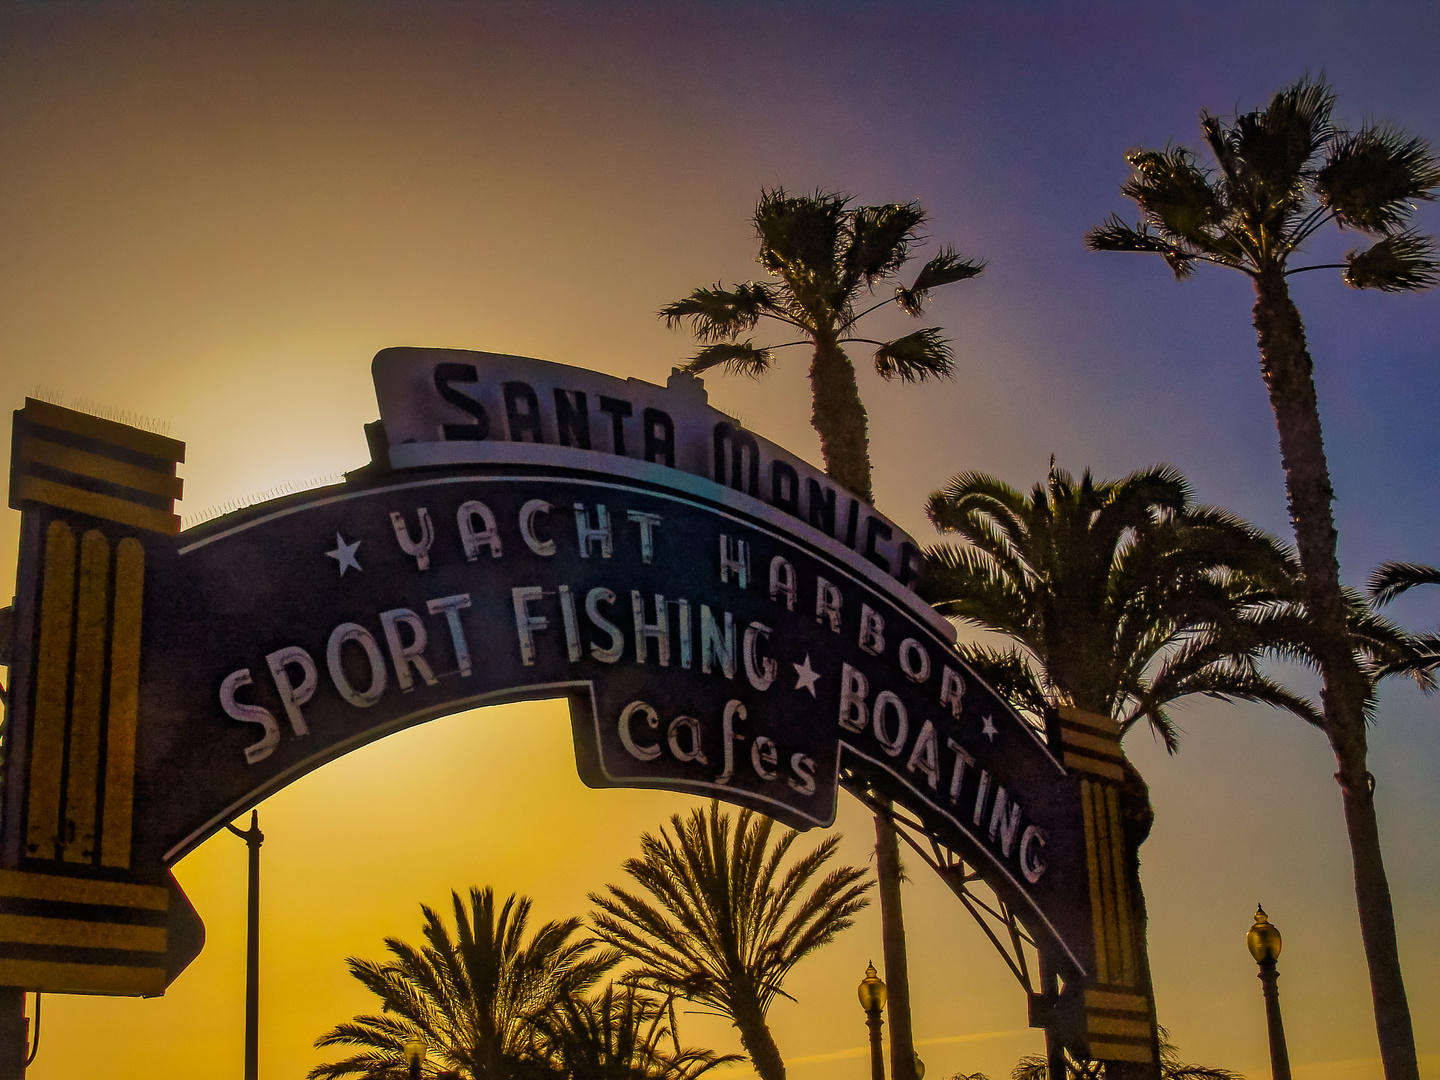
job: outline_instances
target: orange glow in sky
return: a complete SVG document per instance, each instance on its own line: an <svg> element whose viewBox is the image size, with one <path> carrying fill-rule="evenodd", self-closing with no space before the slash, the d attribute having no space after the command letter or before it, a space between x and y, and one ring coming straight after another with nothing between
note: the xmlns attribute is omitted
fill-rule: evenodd
<svg viewBox="0 0 1440 1080"><path fill-rule="evenodd" d="M934 239L991 262L984 277L937 293L932 317L955 343L957 379L940 387L888 385L863 371L879 507L926 542L923 499L956 472L978 468L1028 490L1050 461L1112 477L1164 460L1190 476L1199 496L1289 535L1274 430L1259 378L1245 280L1218 272L1177 287L1159 263L1085 254L1079 235L1117 209L1126 147L1196 141L1196 111L1253 106L1304 71L1326 71L1348 116L1382 118L1440 140L1436 10L1378 5L1365 16L1337 4L1296 29L1293 5L1052 6L855 4L838 6L306 3L0 5L0 401L15 409L36 392L155 416L188 445L182 515L330 476L367 461L362 425L376 418L369 359L386 345L451 346L537 357L659 383L693 348L653 313L697 285L758 277L748 217L762 186L843 188L868 202L921 199ZM374 1001L344 970L346 956L381 957L383 936L419 937L420 909L476 884L533 895L540 920L584 913L648 830L697 800L661 792L586 789L577 778L563 705L545 702L460 714L384 739L321 769L263 803L261 1077L297 1077L332 1055L313 1039ZM1296 1080L1370 1080L1380 1073L1333 760L1320 734L1262 707L1203 702L1181 712L1185 741L1173 759L1138 730L1126 746L1152 788L1158 823L1142 854L1160 1018L1187 1060L1268 1075L1263 1009L1244 935L1259 900L1286 936L1280 987ZM1313 273L1295 287L1315 351L1348 582L1384 558L1439 563L1437 297L1357 295ZM246 849L223 832L182 861L176 873L207 926L207 948L161 1000L46 997L34 1080L241 1075ZM932 1080L981 1069L996 1080L1044 1043L1015 980L944 885L913 858L905 894L918 1046ZM1435 703L1398 684L1387 689L1371 750L1403 963L1424 1071L1440 1076L1440 732ZM876 908L796 971L771 1021L793 1080L862 1080L869 1068L855 986L881 952ZM710 401L786 448L817 462L803 350L788 350L764 383L708 376ZM873 822L842 793L843 859L869 865ZM682 1015L683 1041L738 1052L736 1032L712 1016ZM1435 624L1440 597L1419 592L1393 613L1412 629ZM0 576L13 575L19 514L0 514ZM1197 70L1175 73L1177 41Z"/></svg>

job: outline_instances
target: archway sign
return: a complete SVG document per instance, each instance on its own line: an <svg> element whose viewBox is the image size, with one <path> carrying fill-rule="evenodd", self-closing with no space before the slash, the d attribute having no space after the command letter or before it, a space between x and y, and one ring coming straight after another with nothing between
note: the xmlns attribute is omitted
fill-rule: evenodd
<svg viewBox="0 0 1440 1080"><path fill-rule="evenodd" d="M1119 736L1107 719L1076 712L1050 718L1048 737L1025 722L956 656L953 630L909 589L921 563L915 539L806 463L707 405L702 382L678 370L665 388L532 359L454 350L384 349L372 364L382 423L368 427L373 461L338 484L258 504L182 532L173 510L183 443L32 399L16 415L10 505L23 511L0 840L0 985L69 992L158 995L199 950L204 931L167 869L224 823L313 768L387 734L461 709L521 699L567 698L580 777L590 786L666 787L752 807L801 828L833 822L839 785L892 801L962 854L1022 921L1064 987L1032 1009L1078 1053L1113 1062L1112 1077L1154 1063L1154 1024L1118 841ZM477 783L505 764L476 761Z"/></svg>

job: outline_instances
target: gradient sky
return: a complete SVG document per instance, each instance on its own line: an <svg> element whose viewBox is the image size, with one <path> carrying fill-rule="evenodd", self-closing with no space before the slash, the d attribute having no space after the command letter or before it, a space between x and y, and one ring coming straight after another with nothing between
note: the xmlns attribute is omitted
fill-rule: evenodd
<svg viewBox="0 0 1440 1080"><path fill-rule="evenodd" d="M936 388L889 386L863 373L880 507L924 537L923 498L959 470L982 469L1028 489L1050 460L1111 477L1163 460L1187 473L1201 501L1223 504L1278 533L1288 530L1274 428L1260 379L1244 278L1215 268L1180 286L1157 259L1085 253L1082 231L1119 209L1126 147L1197 141L1197 110L1250 109L1305 71L1331 79L1344 121L1387 120L1440 141L1440 8L1431 3L514 4L507 3L0 3L0 404L18 409L28 393L155 417L187 445L185 515L341 472L366 460L362 424L377 416L368 370L374 352L390 345L453 346L522 354L660 382L691 346L652 313L694 286L755 276L749 214L762 186L843 189L863 201L923 200L934 237L991 262L983 278L938 293L933 318L955 342L957 378ZM327 1054L312 1039L373 1001L343 970L345 955L380 956L384 934L418 935L419 907L477 883L532 894L543 918L582 913L648 829L695 800L657 792L588 791L577 780L560 705L456 715L374 744L318 771L264 803L261 1076L298 1077ZM1243 939L1259 899L1285 934L1281 989L1296 1080L1380 1076L1333 761L1320 734L1265 708L1203 703L1185 712L1182 752L1170 759L1141 731L1126 746L1151 784L1159 819L1142 853L1160 1017L1188 1059L1267 1075L1260 990ZM1293 280L1311 340L1335 487L1344 577L1357 585L1381 559L1439 561L1440 292L1398 297L1350 291L1320 272ZM242 1042L244 846L222 833L183 861L176 872L209 928L207 949L161 1000L47 998L34 1078L240 1075ZM1399 684L1386 690L1370 758L1423 1072L1440 1076L1440 727L1436 703ZM1041 1043L1016 984L939 880L917 865L905 894L920 1051L933 1078L982 1069L998 1080ZM796 971L771 1021L794 1080L865 1077L864 1026L853 988L881 947L873 912ZM793 451L819 461L799 349L764 384L710 377L711 401ZM871 821L842 795L845 859L868 860ZM1440 594L1419 592L1394 609L1407 626L1434 625ZM687 1041L739 1049L724 1022L689 1016ZM19 514L0 515L0 576L12 574ZM1354 238L1329 236L1315 254L1342 252ZM1423 206L1418 224L1440 231L1440 212Z"/></svg>

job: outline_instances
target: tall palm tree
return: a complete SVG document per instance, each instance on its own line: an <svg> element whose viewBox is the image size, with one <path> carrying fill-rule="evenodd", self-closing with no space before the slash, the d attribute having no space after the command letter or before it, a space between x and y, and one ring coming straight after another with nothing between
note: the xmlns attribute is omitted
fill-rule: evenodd
<svg viewBox="0 0 1440 1080"><path fill-rule="evenodd" d="M834 853L840 837L832 836L791 862L787 858L799 834L786 828L772 843L773 820L744 809L734 820L713 801L707 810L697 809L688 816L672 815L669 828L641 836L642 856L625 861L624 869L640 889L632 892L615 885L589 899L598 907L591 921L600 938L624 952L636 965L629 979L648 989L709 1005L731 1019L761 1080L785 1080L785 1066L765 1018L789 971L802 959L834 938L868 902L863 894L871 887L862 869L843 865L811 884Z"/></svg>
<svg viewBox="0 0 1440 1080"><path fill-rule="evenodd" d="M1262 619L1271 616L1289 581L1286 554L1273 540L1223 511L1193 505L1186 480L1170 467L1154 467L1114 482L1095 482L1087 470L1078 483L1052 462L1048 477L1027 497L991 475L962 473L929 499L927 513L940 532L957 534L965 543L930 548L918 591L943 614L1008 636L1013 644L1002 649L979 643L962 644L961 652L1004 696L1035 717L1064 703L1117 720L1123 734L1145 720L1173 754L1180 737L1168 705L1191 694L1261 701L1299 709L1309 705L1261 672ZM1145 914L1138 853L1154 822L1148 787L1126 758L1120 805L1129 894L1137 899L1136 955L1144 958ZM1143 983L1149 984L1148 964L1142 964Z"/></svg>
<svg viewBox="0 0 1440 1080"><path fill-rule="evenodd" d="M777 348L811 346L812 423L819 436L827 474L861 499L873 501L867 417L845 344L853 342L876 346L872 359L881 378L910 382L951 375L952 353L937 328L928 327L887 342L857 336L857 323L866 315L893 302L911 317L921 318L932 289L977 276L985 266L946 247L925 263L908 288L896 285L892 296L864 307L877 285L892 283L910 258L911 247L919 241L927 214L917 202L851 207L849 197L826 191L794 197L780 189L763 190L753 218L759 245L758 261L774 280L698 289L661 309L660 314L672 328L686 323L703 346L687 367L697 374L721 364L726 371L760 377L771 369ZM902 878L898 838L892 819L880 812L875 818L883 948L891 1037L891 1064L895 1080L916 1080L900 883ZM747 337L764 318L780 324L797 337L779 344L758 347Z"/></svg>
<svg viewBox="0 0 1440 1080"><path fill-rule="evenodd" d="M536 1021L537 1055L548 1058L566 1080L695 1080L714 1067L741 1059L739 1055L716 1055L709 1050L680 1047L673 1026L673 1010L667 1001L658 999L631 985L618 988L611 982L599 997L569 997ZM673 1044L673 1052L663 1045L668 1038Z"/></svg>
<svg viewBox="0 0 1440 1080"><path fill-rule="evenodd" d="M1335 96L1325 83L1304 78L1276 94L1265 108L1225 120L1202 111L1200 129L1217 169L1202 168L1194 152L1184 147L1130 152L1131 177L1121 190L1138 204L1144 219L1133 229L1115 216L1085 235L1092 250L1159 253L1180 281L1192 275L1198 261L1238 270L1251 278L1256 295L1252 311L1264 379L1276 421L1288 500L1301 566L1307 607L1319 630L1324 729L1338 762L1362 934L1369 969L1381 1053L1388 1080L1418 1080L1418 1068L1375 812L1364 716L1366 680L1345 640L1346 605L1340 585L1331 486L1309 353L1302 320L1288 290L1290 274L1336 268L1349 286L1401 292L1433 286L1440 278L1433 240L1409 228L1415 201L1430 198L1440 181L1440 165L1425 142L1388 125L1367 125L1354 132L1332 125ZM1376 238L1368 248L1351 250L1340 264L1290 265L1316 231L1331 223Z"/></svg>
<svg viewBox="0 0 1440 1080"><path fill-rule="evenodd" d="M583 994L619 957L576 936L583 923L578 918L547 922L525 940L532 900L511 894L498 909L492 888L470 890L468 908L458 893L452 893L455 936L436 911L422 904L424 945L417 947L392 936L384 941L392 959L381 962L352 958L346 960L353 976L382 1000L382 1010L338 1025L315 1041L317 1046L346 1045L366 1048L344 1060L316 1066L309 1078L359 1076L369 1080L398 1080L406 1075L404 1046L417 1037L428 1046L427 1075L433 1075L432 1059L472 1080L520 1080L551 1075L548 1063L534 1052L536 1025L557 1013L571 998Z"/></svg>
<svg viewBox="0 0 1440 1080"><path fill-rule="evenodd" d="M772 368L777 348L811 346L812 423L819 436L828 475L866 501L872 500L866 412L859 395L854 368L843 347L851 342L873 345L875 370L884 378L912 382L952 373L952 352L937 328L928 327L887 342L857 336L857 323L866 315L891 303L919 319L932 289L979 275L985 264L961 257L953 248L945 247L924 265L909 287L897 286L892 296L859 310L878 285L892 282L910 258L910 248L920 240L927 214L917 202L851 207L849 197L827 191L795 197L779 189L763 190L753 218L759 244L758 261L775 281L700 288L658 312L672 328L686 323L703 346L687 367L697 374L716 366L758 378ZM739 337L755 329L762 318L785 325L796 339L762 347Z"/></svg>

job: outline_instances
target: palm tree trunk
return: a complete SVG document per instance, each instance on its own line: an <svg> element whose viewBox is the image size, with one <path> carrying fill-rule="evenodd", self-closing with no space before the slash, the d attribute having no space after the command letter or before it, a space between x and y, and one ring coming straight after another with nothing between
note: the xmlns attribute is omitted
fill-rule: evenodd
<svg viewBox="0 0 1440 1080"><path fill-rule="evenodd" d="M866 412L859 395L854 369L844 351L832 337L817 335L810 375L812 390L812 424L819 435L827 474L848 490L866 501L872 501L871 471L868 453L868 424Z"/></svg>
<svg viewBox="0 0 1440 1080"><path fill-rule="evenodd" d="M835 338L818 334L810 375L812 390L812 424L820 437L827 475L867 502L873 500L871 468L868 451L868 420L859 392L853 366ZM900 886L901 876L898 835L889 816L876 814L876 864L881 907L883 960L888 993L887 1012L890 1025L892 1080L915 1080L914 1051L904 925Z"/></svg>
<svg viewBox="0 0 1440 1080"><path fill-rule="evenodd" d="M890 1026L891 1080L915 1080L915 1061L908 978L908 964L900 885L903 875L899 852L898 834L892 820L884 814L877 813L875 817L876 835L876 863L881 905L882 939L887 988L887 1009Z"/></svg>
<svg viewBox="0 0 1440 1080"><path fill-rule="evenodd" d="M733 1019L741 1037L742 1043L760 1080L785 1080L786 1072L783 1060L762 1013L754 1003L736 1002Z"/></svg>
<svg viewBox="0 0 1440 1080"><path fill-rule="evenodd" d="M1323 681L1322 698L1325 728L1336 757L1352 858L1358 912L1371 982L1378 1038L1386 1080L1419 1080L1413 1031L1400 966L1392 902L1384 869L1373 797L1373 779L1368 771L1364 703L1368 687L1349 643L1339 575L1336 532L1331 507L1333 495L1324 448L1310 356L1300 315L1289 295L1286 279L1277 267L1255 276L1256 299L1252 314L1261 356L1262 371L1276 419L1289 506L1304 578L1304 596L1317 637L1316 654Z"/></svg>

